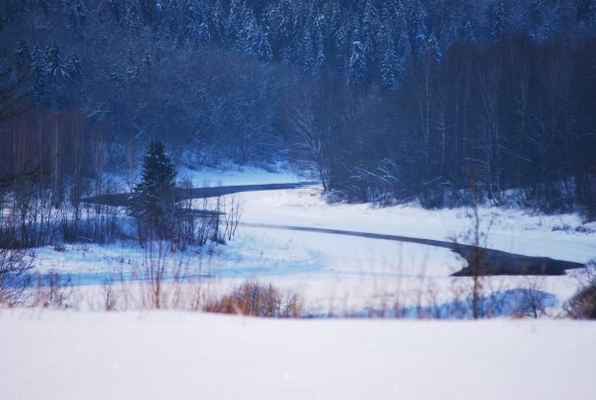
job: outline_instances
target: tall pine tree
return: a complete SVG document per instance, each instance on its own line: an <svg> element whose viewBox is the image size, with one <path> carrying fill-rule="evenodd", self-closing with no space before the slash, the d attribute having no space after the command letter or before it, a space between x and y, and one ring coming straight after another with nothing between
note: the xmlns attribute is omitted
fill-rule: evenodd
<svg viewBox="0 0 596 400"><path fill-rule="evenodd" d="M150 238L165 239L172 238L175 224L175 180L177 172L170 158L166 153L164 144L158 140L153 140L149 145L144 157L141 181L134 188L128 203L128 213L137 219L140 239L142 243Z"/></svg>

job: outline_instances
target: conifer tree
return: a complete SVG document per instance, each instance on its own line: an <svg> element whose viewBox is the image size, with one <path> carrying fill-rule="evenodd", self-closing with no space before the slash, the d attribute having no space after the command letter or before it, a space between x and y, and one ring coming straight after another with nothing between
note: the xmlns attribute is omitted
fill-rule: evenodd
<svg viewBox="0 0 596 400"><path fill-rule="evenodd" d="M381 77L381 83L383 87L394 90L398 88L400 83L404 68L395 50L395 44L389 28L385 26L383 36L382 49L383 53L381 57L381 64L380 69Z"/></svg>
<svg viewBox="0 0 596 400"><path fill-rule="evenodd" d="M62 58L61 53L56 43L52 43L47 47L45 56L46 64L46 75L50 81L54 82L60 78L65 78L68 74L65 67L62 63Z"/></svg>
<svg viewBox="0 0 596 400"><path fill-rule="evenodd" d="M361 41L354 41L353 43L352 54L349 61L348 72L348 85L352 86L364 83L366 79L367 75L367 70L365 49Z"/></svg>
<svg viewBox="0 0 596 400"><path fill-rule="evenodd" d="M492 42L496 42L500 41L503 37L505 33L505 8L503 0L496 0L491 4L489 12L489 37Z"/></svg>
<svg viewBox="0 0 596 400"><path fill-rule="evenodd" d="M144 157L141 181L134 188L128 203L128 213L137 219L141 242L154 237L160 239L168 239L173 236L175 221L175 180L177 173L170 158L166 153L164 144L158 140L153 140L149 145Z"/></svg>
<svg viewBox="0 0 596 400"><path fill-rule="evenodd" d="M43 52L38 46L34 46L31 53L33 75L35 80L33 93L33 97L35 101L39 102L43 102L46 100L47 92L47 69L46 60Z"/></svg>

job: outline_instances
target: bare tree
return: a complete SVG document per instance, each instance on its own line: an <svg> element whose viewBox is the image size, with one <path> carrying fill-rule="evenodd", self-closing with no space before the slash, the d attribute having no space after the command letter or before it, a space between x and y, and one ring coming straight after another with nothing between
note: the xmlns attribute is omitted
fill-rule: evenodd
<svg viewBox="0 0 596 400"><path fill-rule="evenodd" d="M27 98L29 94L25 89L26 84L28 80L28 75L23 72L19 72L14 63L9 60L6 50L0 51L0 122L24 112L27 108Z"/></svg>
<svg viewBox="0 0 596 400"><path fill-rule="evenodd" d="M461 246L456 237L452 239L455 245L455 250L467 260L468 264L467 271L467 275L472 278L471 298L471 305L473 317L475 319L481 318L484 314L482 297L483 281L484 276L490 273L490 266L485 253L485 249L487 245L488 234L494 222L495 217L493 216L486 219L480 214L480 191L475 179L475 175L471 172L470 181L471 205L467 213L471 225L467 232L462 235L462 239L468 244Z"/></svg>
<svg viewBox="0 0 596 400"><path fill-rule="evenodd" d="M321 127L321 121L317 121L315 116L313 100L306 91L303 91L299 100L295 102L292 108L290 117L292 129L297 135L297 140L296 147L301 156L300 158L306 160L306 168L315 169L322 184L325 191L329 190L330 173L328 163L329 154L326 154L325 137L325 127L329 125L323 122Z"/></svg>
<svg viewBox="0 0 596 400"><path fill-rule="evenodd" d="M33 280L30 271L32 268L32 258L23 249L12 249L0 248L0 305L4 305L13 306L18 304L22 301L27 289L31 286Z"/></svg>
<svg viewBox="0 0 596 400"><path fill-rule="evenodd" d="M481 136L479 139L483 154L483 161L480 165L482 174L486 182L487 188L491 199L499 196L500 190L502 189L501 180L501 155L502 149L500 109L501 104L499 100L501 87L502 67L499 55L494 52L489 51L487 55L488 59L484 64L485 67L478 71L478 80L479 84L481 105L480 132Z"/></svg>
<svg viewBox="0 0 596 400"><path fill-rule="evenodd" d="M224 239L230 241L234 238L235 234L240 222L240 218L243 210L241 202L234 196L229 197L229 203L226 202L224 197L223 207L224 219L224 230L223 235Z"/></svg>
<svg viewBox="0 0 596 400"><path fill-rule="evenodd" d="M541 275L531 276L529 275L524 277L525 287L523 289L518 312L522 315L529 315L534 318L537 318L545 314L547 294L543 291L545 278Z"/></svg>

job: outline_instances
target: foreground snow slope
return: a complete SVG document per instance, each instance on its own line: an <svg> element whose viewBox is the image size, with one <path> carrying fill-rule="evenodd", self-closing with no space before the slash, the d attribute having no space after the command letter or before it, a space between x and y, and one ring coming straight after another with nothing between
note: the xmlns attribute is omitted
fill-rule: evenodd
<svg viewBox="0 0 596 400"><path fill-rule="evenodd" d="M341 399L560 399L588 400L596 398L593 374L596 363L596 324L587 322L499 320L476 322L444 322L377 320L269 320L178 312L115 313L54 312L35 310L0 310L0 397L7 400L60 399L66 400L107 399Z"/></svg>

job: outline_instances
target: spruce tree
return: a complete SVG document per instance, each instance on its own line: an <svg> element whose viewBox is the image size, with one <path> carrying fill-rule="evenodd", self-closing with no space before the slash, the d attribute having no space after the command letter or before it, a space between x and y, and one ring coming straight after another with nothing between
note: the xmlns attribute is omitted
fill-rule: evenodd
<svg viewBox="0 0 596 400"><path fill-rule="evenodd" d="M141 181L134 187L128 205L129 214L137 219L139 230L139 234L141 242L151 238L164 239L169 239L173 237L175 222L175 180L177 173L170 158L166 153L164 144L158 140L153 140L149 145L143 160Z"/></svg>
<svg viewBox="0 0 596 400"><path fill-rule="evenodd" d="M348 76L347 78L349 86L353 86L358 85L364 83L367 77L367 70L365 48L362 42L358 41L353 41L352 53L349 61L348 70Z"/></svg>

